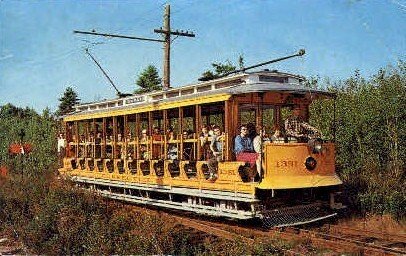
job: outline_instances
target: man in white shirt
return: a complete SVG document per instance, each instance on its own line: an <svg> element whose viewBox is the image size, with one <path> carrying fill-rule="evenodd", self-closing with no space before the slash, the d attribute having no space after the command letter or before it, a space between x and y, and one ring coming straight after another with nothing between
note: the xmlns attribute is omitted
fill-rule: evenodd
<svg viewBox="0 0 406 256"><path fill-rule="evenodd" d="M64 137L63 138L63 133L59 133L57 141L57 147L58 159L61 166L62 164L62 160L65 155L66 141Z"/></svg>

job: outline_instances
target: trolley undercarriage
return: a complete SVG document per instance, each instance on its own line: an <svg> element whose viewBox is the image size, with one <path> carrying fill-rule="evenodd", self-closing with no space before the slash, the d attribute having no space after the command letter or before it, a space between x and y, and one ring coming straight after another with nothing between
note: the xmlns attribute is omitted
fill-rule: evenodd
<svg viewBox="0 0 406 256"><path fill-rule="evenodd" d="M186 211L198 214L241 220L247 220L257 218L261 219L266 227L279 227L299 225L322 220L336 216L336 212L330 209L328 203L321 201L311 201L295 205L285 204L281 204L281 199L275 198L273 206L271 201L262 200L250 194L211 190L206 190L158 185L134 183L82 177L75 176L71 179L81 187L95 191L105 197L117 200L169 209Z"/></svg>

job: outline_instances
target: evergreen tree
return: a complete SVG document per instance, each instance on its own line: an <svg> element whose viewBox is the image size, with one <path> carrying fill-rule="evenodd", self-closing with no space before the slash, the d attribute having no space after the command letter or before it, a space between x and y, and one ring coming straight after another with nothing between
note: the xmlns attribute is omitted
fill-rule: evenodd
<svg viewBox="0 0 406 256"><path fill-rule="evenodd" d="M79 99L77 94L73 89L71 86L67 87L62 97L60 98L59 99L60 103L57 111L57 115L63 115L73 111L73 106L79 103L80 99Z"/></svg>
<svg viewBox="0 0 406 256"><path fill-rule="evenodd" d="M238 68L234 65L228 60L224 63L213 63L211 64L214 70L214 71L209 70L205 71L202 75L198 80L201 81L207 81L218 78L230 72L238 70L236 69ZM244 60L242 55L240 55L238 59L238 64L240 69L244 69Z"/></svg>
<svg viewBox="0 0 406 256"><path fill-rule="evenodd" d="M135 90L134 93L138 94L142 93L151 92L157 90L162 90L161 79L159 76L158 71L156 67L152 65L149 65L140 75L137 80L136 83L140 88Z"/></svg>

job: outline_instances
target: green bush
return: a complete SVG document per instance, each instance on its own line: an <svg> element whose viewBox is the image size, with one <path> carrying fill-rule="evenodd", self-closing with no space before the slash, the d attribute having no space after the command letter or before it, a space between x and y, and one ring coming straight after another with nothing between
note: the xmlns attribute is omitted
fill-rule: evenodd
<svg viewBox="0 0 406 256"><path fill-rule="evenodd" d="M406 182L405 178L406 134L406 65L403 61L396 67L390 67L381 70L375 75L367 80L361 77L358 71L349 79L332 84L328 81L323 84L317 78L310 81L309 86L320 88L326 88L336 93L336 121L337 171L345 183L345 187L350 190L345 192L349 197L351 206L362 211L369 211L377 213L389 213L404 219L405 208L404 189ZM332 101L318 100L311 107L312 118L311 122L316 126L321 127L322 131L328 138L332 138L333 106ZM397 201L391 200L393 196Z"/></svg>

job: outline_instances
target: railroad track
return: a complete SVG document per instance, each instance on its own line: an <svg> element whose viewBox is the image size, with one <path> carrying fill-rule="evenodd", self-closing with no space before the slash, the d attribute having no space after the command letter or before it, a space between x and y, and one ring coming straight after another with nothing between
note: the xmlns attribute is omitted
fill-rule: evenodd
<svg viewBox="0 0 406 256"><path fill-rule="evenodd" d="M339 239L352 241L357 244L363 246L369 250L374 249L378 252L383 251L381 252L389 253L406 255L406 235L399 234L395 234L380 232L372 230L352 228L353 227L334 225L328 225L327 229L330 235L340 237Z"/></svg>
<svg viewBox="0 0 406 256"><path fill-rule="evenodd" d="M188 227L196 229L200 231L229 240L233 241L235 240L239 240L249 245L253 245L256 241L255 239L243 233L234 232L229 230L224 227L224 224L219 223L215 223L208 221L204 221L199 219L189 218L177 216L170 216L175 219L176 219L179 223ZM279 250L286 255L303 255L293 250L277 247L274 249ZM241 230L246 228L240 228Z"/></svg>
<svg viewBox="0 0 406 256"><path fill-rule="evenodd" d="M310 240L313 246L322 249L329 249L338 252L353 252L368 255L406 255L405 245L406 237L402 235L382 233L368 230L359 230L349 227L334 225L329 225L328 231L318 231L300 228L293 228L293 227L281 229L262 230L257 228L249 227L242 227L234 224L205 221L200 219L181 217L175 217L181 224L198 230L204 232L230 240L238 239L252 245L257 239L264 238L278 238L290 241L292 240ZM301 253L295 252L294 249L281 249L285 254L294 255L300 255Z"/></svg>
<svg viewBox="0 0 406 256"><path fill-rule="evenodd" d="M319 249L329 249L335 252L346 253L354 253L362 255L406 255L406 235L383 233L370 230L356 229L351 227L338 225L325 225L321 227L309 229L290 227L285 228L265 229L257 226L241 224L235 222L219 219L207 218L203 216L189 215L159 211L160 213L172 218L181 224L185 226L207 234L223 238L227 240L239 240L249 245L253 245L263 239L280 239L289 241L296 240L311 241L312 246ZM303 255L303 253L295 251L295 248L287 249L274 246L286 255ZM149 209L152 211L158 212L158 210Z"/></svg>

